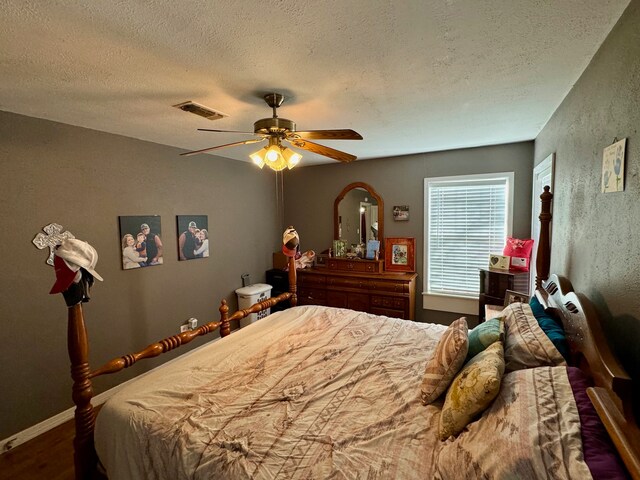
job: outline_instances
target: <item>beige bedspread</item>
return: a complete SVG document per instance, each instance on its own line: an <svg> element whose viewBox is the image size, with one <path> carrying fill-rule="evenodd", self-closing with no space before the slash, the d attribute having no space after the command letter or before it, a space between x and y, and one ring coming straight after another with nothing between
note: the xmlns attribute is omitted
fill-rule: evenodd
<svg viewBox="0 0 640 480"><path fill-rule="evenodd" d="M141 479L290 479L359 478L363 479L460 478L462 465L472 465L477 478L590 478L582 459L576 408L562 367L548 368L551 395L536 395L539 386L518 386L533 376L512 372L515 380L504 382L517 387L505 389L492 408L494 417L475 422L454 441L440 442L436 437L441 401L425 408L420 402L420 381L427 361L445 327L386 318L348 310L303 306L277 313L158 370L119 392L100 410L96 432L96 449L112 480ZM509 458L496 457L490 437L497 428L501 447L528 458L509 463ZM527 455L533 444L544 446L550 453ZM536 425L558 423L558 434L550 427L541 432ZM472 463L476 449L483 461ZM562 469L553 468L559 463L568 465Z"/></svg>

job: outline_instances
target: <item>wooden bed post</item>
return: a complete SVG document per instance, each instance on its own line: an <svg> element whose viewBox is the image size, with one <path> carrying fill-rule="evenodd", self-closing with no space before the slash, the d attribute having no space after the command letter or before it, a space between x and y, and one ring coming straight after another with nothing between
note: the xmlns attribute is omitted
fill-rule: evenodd
<svg viewBox="0 0 640 480"><path fill-rule="evenodd" d="M97 465L97 456L94 446L95 413L91 401L93 391L88 360L88 345L86 329L83 316L82 303L68 307L68 351L71 364L71 376L73 380L72 395L73 402L76 406L75 415L74 458L76 480L84 480L93 478Z"/></svg>
<svg viewBox="0 0 640 480"><path fill-rule="evenodd" d="M228 312L229 312L229 308L225 299L223 299L219 308L220 316L221 316L220 335L222 338L230 334L230 324Z"/></svg>
<svg viewBox="0 0 640 480"><path fill-rule="evenodd" d="M297 304L297 273L295 265L295 257L289 257L289 261L288 266L289 269L288 274L289 292L292 294L290 298L290 303L291 307L295 307Z"/></svg>
<svg viewBox="0 0 640 480"><path fill-rule="evenodd" d="M551 203L553 196L549 186L544 186L544 192L540 195L541 201L541 212L539 216L540 226L539 240L536 261L536 277L535 281L537 290L542 288L542 282L549 278L550 268L550 222L552 217L551 212Z"/></svg>

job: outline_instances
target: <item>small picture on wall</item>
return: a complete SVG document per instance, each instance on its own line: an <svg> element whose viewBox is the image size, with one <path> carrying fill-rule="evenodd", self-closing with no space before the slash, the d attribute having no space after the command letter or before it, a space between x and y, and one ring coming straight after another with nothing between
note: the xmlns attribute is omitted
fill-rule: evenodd
<svg viewBox="0 0 640 480"><path fill-rule="evenodd" d="M163 246L161 238L161 217L156 215L152 216L119 216L120 236L122 259L122 265L125 270L143 267L161 265L163 262Z"/></svg>
<svg viewBox="0 0 640 480"><path fill-rule="evenodd" d="M178 256L179 260L189 260L209 257L209 244L208 221L208 216L204 215L177 215L178 249Z"/></svg>
<svg viewBox="0 0 640 480"><path fill-rule="evenodd" d="M625 160L626 138L612 144L604 149L603 154L602 179L602 185L601 189L602 193L616 192L624 190L624 168Z"/></svg>
<svg viewBox="0 0 640 480"><path fill-rule="evenodd" d="M393 209L393 219L396 221L408 221L409 217L409 206L407 205L402 205L400 206L394 206Z"/></svg>

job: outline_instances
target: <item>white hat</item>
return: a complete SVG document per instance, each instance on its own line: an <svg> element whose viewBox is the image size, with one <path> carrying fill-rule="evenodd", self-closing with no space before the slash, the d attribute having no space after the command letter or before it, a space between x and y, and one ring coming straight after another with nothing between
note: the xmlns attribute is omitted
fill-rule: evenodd
<svg viewBox="0 0 640 480"><path fill-rule="evenodd" d="M286 256L291 257L295 257L299 249L299 238L298 234L295 229L291 225L283 232L283 242L282 251Z"/></svg>
<svg viewBox="0 0 640 480"><path fill-rule="evenodd" d="M55 255L65 260L65 262L71 270L76 271L83 268L93 275L99 282L104 280L95 270L98 259L97 251L87 242L74 238L64 240L60 246L55 251Z"/></svg>

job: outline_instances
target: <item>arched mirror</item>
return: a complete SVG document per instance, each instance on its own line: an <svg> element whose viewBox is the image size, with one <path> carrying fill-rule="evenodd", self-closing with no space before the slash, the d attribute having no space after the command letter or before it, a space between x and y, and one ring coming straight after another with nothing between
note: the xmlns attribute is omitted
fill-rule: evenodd
<svg viewBox="0 0 640 480"><path fill-rule="evenodd" d="M384 228L384 207L382 197L369 185L362 182L355 182L346 186L334 201L334 239L341 239L346 241L347 245L358 244L366 244L368 240L379 240L383 246Z"/></svg>

